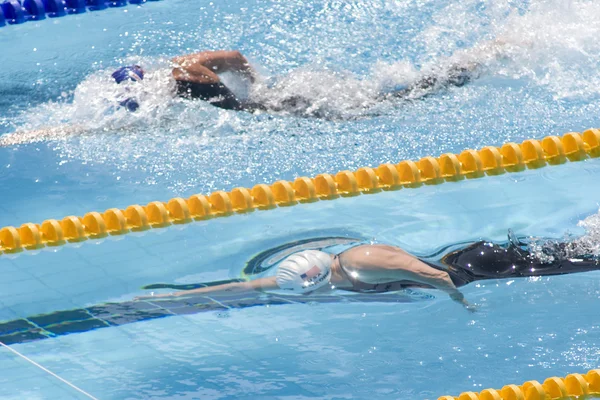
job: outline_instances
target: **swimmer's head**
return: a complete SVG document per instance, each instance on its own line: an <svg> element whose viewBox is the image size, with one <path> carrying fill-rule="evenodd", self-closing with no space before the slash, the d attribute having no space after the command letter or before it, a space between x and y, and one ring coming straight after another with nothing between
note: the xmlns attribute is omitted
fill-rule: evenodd
<svg viewBox="0 0 600 400"><path fill-rule="evenodd" d="M112 76L115 80L117 84L119 84L124 81L129 80L138 82L143 80L144 76L144 72L142 68L136 64L132 66L128 66L122 67L113 72Z"/></svg>
<svg viewBox="0 0 600 400"><path fill-rule="evenodd" d="M113 72L112 76L115 80L117 84L119 84L124 81L130 80L135 82L139 82L143 80L144 76L144 72L142 68L136 64L132 66L128 66L122 67ZM119 106L126 108L128 111L133 112L139 108L139 104L136 99L131 97L119 102Z"/></svg>
<svg viewBox="0 0 600 400"><path fill-rule="evenodd" d="M279 265L276 277L277 284L281 289L294 291L301 294L305 294L323 287L329 283L331 278L331 270L332 260L329 254L321 251L313 250L306 250L292 255L288 257Z"/></svg>

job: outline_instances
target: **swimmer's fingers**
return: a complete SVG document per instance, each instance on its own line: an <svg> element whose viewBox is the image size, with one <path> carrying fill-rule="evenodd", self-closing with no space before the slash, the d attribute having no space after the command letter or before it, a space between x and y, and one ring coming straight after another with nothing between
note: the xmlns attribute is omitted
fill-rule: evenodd
<svg viewBox="0 0 600 400"><path fill-rule="evenodd" d="M466 304L464 305L466 310L472 313L473 313L477 312L479 308L476 304L472 304L465 302Z"/></svg>
<svg viewBox="0 0 600 400"><path fill-rule="evenodd" d="M467 301L467 300L463 298L460 302L466 310L472 313L475 313L479 308L476 304L472 304Z"/></svg>

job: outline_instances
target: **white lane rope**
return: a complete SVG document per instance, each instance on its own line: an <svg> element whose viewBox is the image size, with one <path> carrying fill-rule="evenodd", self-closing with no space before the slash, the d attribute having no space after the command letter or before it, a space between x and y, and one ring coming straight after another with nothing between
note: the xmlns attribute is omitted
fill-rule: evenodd
<svg viewBox="0 0 600 400"><path fill-rule="evenodd" d="M88 393L71 383L56 374L44 367L15 350L9 346L0 341L0 345L5 348L22 358L39 368L71 387L76 390L93 400L98 400L97 398Z"/></svg>

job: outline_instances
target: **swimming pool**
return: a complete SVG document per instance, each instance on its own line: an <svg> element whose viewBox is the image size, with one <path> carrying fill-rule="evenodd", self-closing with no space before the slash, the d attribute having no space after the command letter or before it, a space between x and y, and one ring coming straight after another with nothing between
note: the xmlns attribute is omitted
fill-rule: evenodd
<svg viewBox="0 0 600 400"><path fill-rule="evenodd" d="M5 226L128 205L296 177L410 159L599 126L597 60L598 6L584 1L525 4L474 2L255 2L189 5L170 1L7 27L0 31L9 79L0 83L1 133L56 124L86 124L90 131L84 136L43 141L0 149L1 182L0 225ZM441 296L409 303L345 301L332 304L291 304L179 314L16 344L14 348L99 398L427 398L597 368L600 351L595 305L600 293L596 272L552 278L490 282L465 288L466 296L481 305L481 312L471 316ZM448 244L481 238L503 241L508 227L523 235L562 237L565 232L584 233L576 223L598 213L598 159L461 182L338 199L216 219L132 235L0 257L0 322L112 302L125 302L142 293L141 286L159 283L190 283L238 277L245 262L261 250L294 240L318 236L358 236L399 245L415 253L428 253ZM106 75L124 59L162 69L165 57L206 48L239 48L272 76L299 69L289 79L317 85L339 81L351 89L314 93L325 98L335 118L327 120L228 112L204 104L175 101L132 115L99 112L94 94L111 91ZM422 100L376 105L357 115L353 93L358 87L398 83L413 69L497 35L527 38L527 50L515 49L507 59L489 65L485 75L466 87L449 89ZM7 398L80 398L78 393L30 364L1 349L0 396Z"/></svg>

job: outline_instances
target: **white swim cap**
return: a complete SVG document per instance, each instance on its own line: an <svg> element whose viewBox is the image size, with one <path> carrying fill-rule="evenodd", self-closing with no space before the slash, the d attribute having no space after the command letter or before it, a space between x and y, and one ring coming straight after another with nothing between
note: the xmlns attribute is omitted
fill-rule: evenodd
<svg viewBox="0 0 600 400"><path fill-rule="evenodd" d="M276 277L276 283L281 289L294 291L303 294L320 288L328 284L331 278L331 268L332 260L329 254L321 251L313 250L306 250L292 255L286 258L279 266Z"/></svg>

